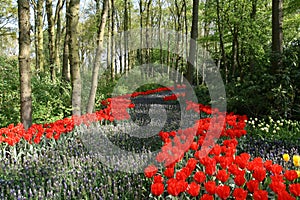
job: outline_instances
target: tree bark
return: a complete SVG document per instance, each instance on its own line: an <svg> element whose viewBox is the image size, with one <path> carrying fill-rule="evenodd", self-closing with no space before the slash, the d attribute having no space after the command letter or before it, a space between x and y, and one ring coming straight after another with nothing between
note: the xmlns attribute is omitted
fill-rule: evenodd
<svg viewBox="0 0 300 200"><path fill-rule="evenodd" d="M282 7L283 9L283 4L282 0L272 0L272 59L271 57L272 65L272 70L273 74L279 73L278 72L278 71L282 64L282 55L283 49L282 45L283 35L282 28L283 16L283 12Z"/></svg>
<svg viewBox="0 0 300 200"><path fill-rule="evenodd" d="M126 11L127 15L126 14L127 21L126 19L127 23L126 22L127 30L126 28L127 32L130 28L131 30L131 1L129 1L125 0L127 1ZM128 65L127 69L129 72L132 67L133 63L135 63L135 54L134 56L135 51L131 51L130 46L129 47L127 43L127 48L129 53L128 58ZM127 35L128 41L131 41L130 35Z"/></svg>
<svg viewBox="0 0 300 200"><path fill-rule="evenodd" d="M250 14L251 24L250 26L252 30L254 27L254 23L256 19L257 11L257 0L252 0L252 9ZM254 69L255 65L255 53L254 48L253 46L255 45L250 45L250 49L249 64L250 69ZM241 76L241 80L243 80L243 73Z"/></svg>
<svg viewBox="0 0 300 200"><path fill-rule="evenodd" d="M237 24L234 24L232 36L233 37L232 40L232 78L234 78L236 73L236 70L238 66L238 50L239 52L238 45L238 28Z"/></svg>
<svg viewBox="0 0 300 200"><path fill-rule="evenodd" d="M143 62L143 51L142 47L143 43L143 34L142 36L143 32L142 34L143 24L143 11L144 13L143 4L143 0L139 0L139 6L140 22L140 30L141 28L140 35L140 44L141 48L139 50L140 63L142 66ZM143 73L142 71L141 73Z"/></svg>
<svg viewBox="0 0 300 200"><path fill-rule="evenodd" d="M80 0L70 0L69 7L69 12L67 13L67 17L69 17L69 32L70 38L69 42L70 60L71 73L72 81L72 111L73 115L81 116L81 83L80 68L79 51L78 34L79 12L79 6Z"/></svg>
<svg viewBox="0 0 300 200"><path fill-rule="evenodd" d="M66 28L64 41L63 58L62 75L63 80L70 82L71 80L70 68L69 61L69 43L70 37L69 33L70 33L69 21L69 17L67 15L66 20ZM69 4L70 0L67 0L66 3L66 13L70 12L69 11Z"/></svg>
<svg viewBox="0 0 300 200"><path fill-rule="evenodd" d="M128 32L127 34L128 28L128 4L127 0L124 0L124 24L123 22L124 26L123 30L124 32L124 65L125 65L124 69L126 74L128 73L129 69L129 62L128 64L129 59L128 42Z"/></svg>
<svg viewBox="0 0 300 200"><path fill-rule="evenodd" d="M114 80L115 78L115 52L116 54L115 49L115 42L114 33L115 29L114 31L115 24L114 20L115 14L115 9L114 0L111 0L111 9L112 7L111 12L111 39L110 37L111 43L111 58L110 56L111 62L111 80ZM102 19L103 21L103 18ZM105 25L104 26L105 28ZM103 31L104 33L104 30Z"/></svg>
<svg viewBox="0 0 300 200"><path fill-rule="evenodd" d="M193 0L193 12L191 34L190 46L189 53L187 75L187 80L191 83L189 84L193 84L193 79L194 65L196 53L196 42L198 35L198 16L199 0Z"/></svg>
<svg viewBox="0 0 300 200"><path fill-rule="evenodd" d="M108 26L107 31L107 36L108 34L107 41L107 49L106 53L107 59L107 68L111 67L110 68L110 76L107 76L106 82L107 81L108 83L110 79L113 80L115 72L112 65L111 64L112 59L111 58L112 53L111 48L112 46L111 41L112 43L111 34L111 26ZM112 16L111 1L112 0L108 0L108 8L107 19L107 23L110 24ZM96 11L99 12L99 10ZM99 23L100 22L96 23L99 24Z"/></svg>
<svg viewBox="0 0 300 200"><path fill-rule="evenodd" d="M87 113L92 113L93 111L95 101L96 93L98 82L98 76L101 63L101 54L103 46L103 42L105 27L107 17L108 7L108 1L110 0L104 0L103 3L103 7L101 15L101 20L99 23L98 27L97 44L96 54L93 66L92 82L91 87L88 103L87 108Z"/></svg>
<svg viewBox="0 0 300 200"><path fill-rule="evenodd" d="M50 70L51 80L54 80L56 75L55 70L55 43L54 26L54 22L52 4L53 4L52 0L46 0L46 9L48 25L48 36L49 44L48 42L49 52L49 60Z"/></svg>
<svg viewBox="0 0 300 200"><path fill-rule="evenodd" d="M30 56L30 27L31 29L30 20L30 11L29 0L18 0L18 10L19 32L19 62L20 84L20 92L21 114L21 120L26 130L31 126L32 122L32 108L31 85L31 79Z"/></svg>
<svg viewBox="0 0 300 200"><path fill-rule="evenodd" d="M61 31L62 33L61 26L61 17L62 9L64 2L64 0L58 0L55 13L54 24L56 24L56 29L55 46L55 65L57 68L59 73L60 71L60 66L61 68L60 59L60 54L61 36Z"/></svg>
<svg viewBox="0 0 300 200"><path fill-rule="evenodd" d="M35 7L35 31L36 31L35 35L36 53L36 69L39 71L44 71L44 62L43 43L43 0L38 0Z"/></svg>
<svg viewBox="0 0 300 200"><path fill-rule="evenodd" d="M217 0L217 25L219 33L219 38L221 54L221 62L223 65L225 69L225 81L227 84L228 80L228 71L226 57L224 43L223 39L224 41L223 28L221 22L221 18L220 9L221 9L219 0Z"/></svg>

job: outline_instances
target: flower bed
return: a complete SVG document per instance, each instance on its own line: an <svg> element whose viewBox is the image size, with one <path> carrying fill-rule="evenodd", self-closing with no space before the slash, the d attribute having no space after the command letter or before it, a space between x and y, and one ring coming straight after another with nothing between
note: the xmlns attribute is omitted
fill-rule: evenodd
<svg viewBox="0 0 300 200"><path fill-rule="evenodd" d="M129 107L133 110L135 105L131 104L130 98L134 98L140 95L146 95L169 90L174 88L160 88L155 90L127 95L108 99L102 102L104 108L97 112L79 117L75 116L47 124L35 124L25 132L21 124L0 129L0 140L2 147L0 174L0 198L36 199L40 198L57 199L97 199L101 198L106 199L114 198L123 199L162 199L166 198L197 199L299 199L300 183L299 175L296 170L299 170L300 160L298 155L293 156L293 168L286 169L270 160L265 160L259 157L252 158L249 153L237 153L238 141L240 137L245 137L246 117L227 112L225 125L219 124L222 128L221 136L214 147L209 151L208 155L203 154L202 144L206 140L215 140L209 136L209 125L213 118L211 108L194 102L188 102L184 108L189 112L200 115L204 117L192 123L192 127L182 130L162 130L156 138L161 137L162 148L157 157L156 162L145 169L145 174L131 174L118 172L113 169L104 167L95 156L88 153L78 137L77 132L74 128L82 124L89 126L95 123L103 125L118 120L127 120L130 116ZM164 97L165 101L175 101L179 98L184 97L184 92ZM116 140L118 144L123 145L124 138L121 133ZM195 135L188 134L191 131L195 131ZM128 146L136 146L140 144L136 143ZM283 157L287 161L287 154Z"/></svg>
<svg viewBox="0 0 300 200"><path fill-rule="evenodd" d="M300 173L299 169L300 163L300 158L297 154L293 156L293 164L298 171L291 169L286 169L278 164L274 164L272 160L264 160L260 157L251 158L251 154L243 153L236 155L236 149L238 145L238 138L246 134L244 129L246 125L246 117L232 114L226 114L226 124L223 128L219 143L214 146L208 155L203 154L201 147L205 138L210 136L207 135L210 118L200 119L193 128L197 130L197 134L194 138L193 142L189 148L185 149L184 154L178 155L178 149L184 149L185 137L184 131L171 132L167 133L160 133L164 145L161 152L157 157L158 166L152 165L148 166L145 170L145 176L152 179L151 192L153 198L169 197L190 198L198 197L201 199L226 199L230 198L239 199L247 199L249 198L257 200L266 199L299 199L300 193ZM200 106L202 111L211 114L211 108ZM188 109L199 106L193 103ZM287 154L284 154L285 161L288 161ZM167 162L170 158L176 162ZM175 155L176 159L172 159Z"/></svg>

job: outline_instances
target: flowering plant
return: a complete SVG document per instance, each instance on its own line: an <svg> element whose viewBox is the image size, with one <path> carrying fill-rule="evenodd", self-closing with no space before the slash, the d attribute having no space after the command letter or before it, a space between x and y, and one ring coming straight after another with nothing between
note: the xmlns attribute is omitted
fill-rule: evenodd
<svg viewBox="0 0 300 200"><path fill-rule="evenodd" d="M185 149L186 134L190 130L183 130L168 132L160 132L160 136L163 142L163 146L161 151L156 158L157 163L149 166L145 169L145 176L152 180L151 191L151 197L157 199L170 196L182 198L201 199L228 199L229 197L240 200L249 198L257 200L266 199L300 199L300 180L299 171L286 169L270 160L264 160L259 157L253 158L247 153L236 154L236 148L238 144L238 138L246 134L245 128L247 119L246 116L241 116L231 113L226 115L226 123L223 127L221 137L207 155L204 156L202 147L205 137L210 137L207 134L210 121L210 117L198 120L192 129L196 129L197 133L189 147L181 155L177 149ZM188 102L187 109L196 110L199 108L200 112L204 112L209 115L213 112L209 107L198 104L192 102ZM300 161L300 157L296 155L293 158L294 165L299 167ZM283 159L287 160L287 155L284 155ZM175 162L168 162L171 160Z"/></svg>

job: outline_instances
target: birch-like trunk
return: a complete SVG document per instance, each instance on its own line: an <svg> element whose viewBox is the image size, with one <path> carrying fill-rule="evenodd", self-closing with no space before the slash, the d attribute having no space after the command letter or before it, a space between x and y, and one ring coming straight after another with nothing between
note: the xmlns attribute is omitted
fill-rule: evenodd
<svg viewBox="0 0 300 200"><path fill-rule="evenodd" d="M106 22L107 18L108 8L108 1L110 0L104 0L103 3L103 7L101 15L101 20L99 23L98 29L97 44L96 54L93 66L92 82L89 97L87 108L87 113L91 113L93 112L96 94L96 92L98 84L98 76L101 63L101 55L103 47L103 42L105 27Z"/></svg>

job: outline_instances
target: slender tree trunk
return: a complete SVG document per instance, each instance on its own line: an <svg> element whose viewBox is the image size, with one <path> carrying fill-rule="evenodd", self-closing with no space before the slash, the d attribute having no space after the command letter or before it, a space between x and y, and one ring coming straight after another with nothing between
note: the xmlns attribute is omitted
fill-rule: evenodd
<svg viewBox="0 0 300 200"><path fill-rule="evenodd" d="M128 58L128 68L127 66L128 71L130 71L134 62L135 62L135 57L134 52L136 51L131 51L130 47L127 43L127 48L129 53ZM127 15L127 31L131 29L131 1L127 1L127 13L126 11ZM131 35L127 35L128 41L131 41Z"/></svg>
<svg viewBox="0 0 300 200"><path fill-rule="evenodd" d="M225 51L223 37L223 28L221 23L220 4L219 0L217 0L217 23L219 34L219 38L221 54L221 62L224 66L225 70L225 81L227 84L228 80L228 69L227 64Z"/></svg>
<svg viewBox="0 0 300 200"><path fill-rule="evenodd" d="M111 51L112 46L111 41L112 43L111 35L112 29L111 31L111 26L108 26L107 31L107 36L108 34L107 41L107 60L107 67L110 67L110 76L107 76L107 83L110 79L112 80L114 79L115 69L113 68L111 56L112 54L112 49ZM108 0L108 5L107 22L109 24L111 24L112 13L111 4L111 0ZM99 12L99 10L96 11Z"/></svg>
<svg viewBox="0 0 300 200"><path fill-rule="evenodd" d="M115 52L114 57L114 61L113 59L114 65L114 74L117 75L118 73L118 67L120 70L121 66L122 63L119 63L118 60L119 60L118 57L118 52L122 52L118 50L119 46L121 48L121 44L120 46L117 45L119 45L118 41L117 43L115 39L114 41L114 54ZM116 27L117 31L121 30L120 29L120 24L118 19L119 19L117 12L115 12L115 21L114 23Z"/></svg>
<svg viewBox="0 0 300 200"><path fill-rule="evenodd" d="M37 12L37 6L36 2L32 1L31 3L33 4L34 14L34 18L35 24L34 29L35 27L34 32L34 36L35 52L35 68L37 73L39 73L40 72L38 60L38 31L37 26L38 28L37 15L38 17ZM2 38L1 41L1 45L0 47L2 47Z"/></svg>
<svg viewBox="0 0 300 200"><path fill-rule="evenodd" d="M32 122L32 108L31 85L31 79L30 56L30 27L31 29L30 20L30 11L29 0L18 0L18 10L19 32L19 62L20 84L20 93L21 115L21 120L26 130L31 126Z"/></svg>
<svg viewBox="0 0 300 200"><path fill-rule="evenodd" d="M232 78L234 78L236 73L236 70L238 66L238 59L237 61L238 57L238 28L236 24L234 24L233 32L232 34L233 38L232 43Z"/></svg>
<svg viewBox="0 0 300 200"><path fill-rule="evenodd" d="M54 20L54 24L56 24L56 29L55 46L55 65L57 68L59 73L60 71L60 54L61 36L61 17L62 9L64 2L64 0L58 0L56 8L56 12Z"/></svg>
<svg viewBox="0 0 300 200"><path fill-rule="evenodd" d="M149 67L150 59L150 47L149 49L150 43L150 35L151 33L149 32L150 20L150 9L152 0L147 0L146 5L146 20L145 18L146 24L145 23L146 29L146 41L145 58L145 62L147 66L145 73L146 78L150 77L150 65Z"/></svg>
<svg viewBox="0 0 300 200"><path fill-rule="evenodd" d="M72 81L72 111L73 115L81 116L81 84L80 67L79 52L78 33L79 11L79 6L80 0L70 0L69 5L69 12L67 13L67 17L69 17L69 34L70 38L69 42L70 60L71 73Z"/></svg>
<svg viewBox="0 0 300 200"><path fill-rule="evenodd" d="M162 34L161 29L162 13L162 9L161 0L158 0L159 11L158 12L158 24L159 36L158 40L159 38L160 52L160 63L162 68L163 66L164 60L164 56L162 46L162 42L161 42L163 38L161 38Z"/></svg>
<svg viewBox="0 0 300 200"><path fill-rule="evenodd" d="M187 59L189 55L188 37L187 37L189 33L188 32L188 25L187 8L187 4L186 0L184 0L184 24L185 34L181 34L183 35L183 39L185 39L181 42L184 42L184 46L186 47L185 50L185 55ZM184 69L184 67L186 64L186 60L182 60L182 69ZM183 80L183 70L182 72L181 83Z"/></svg>
<svg viewBox="0 0 300 200"><path fill-rule="evenodd" d="M49 60L50 70L51 80L54 80L56 75L55 70L55 41L54 26L54 22L52 4L53 4L52 0L46 0L46 9L48 25L48 37L49 41L48 45L49 49Z"/></svg>
<svg viewBox="0 0 300 200"><path fill-rule="evenodd" d="M128 28L128 4L127 0L124 0L124 23L123 21L124 27L123 29L124 33L124 63L125 67L124 68L126 75L129 71L129 62L128 64L129 59L128 42L128 32L127 34Z"/></svg>
<svg viewBox="0 0 300 200"><path fill-rule="evenodd" d="M253 26L256 19L257 7L257 0L252 0L252 8L250 16L251 21L251 25L250 27L252 31L254 27L255 26ZM255 54L254 48L253 46L255 45L250 45L250 51L249 49L250 53L249 62L250 69L254 69L255 65L255 57L254 53ZM241 76L241 80L243 80L243 73Z"/></svg>
<svg viewBox="0 0 300 200"><path fill-rule="evenodd" d="M204 27L204 33L203 33L205 38L208 38L209 34L209 22L207 18L204 19L204 24L203 29ZM209 43L206 39L206 41L204 45L204 49L203 53L204 61L207 57L207 53L209 50ZM205 84L205 74L206 64L207 63L203 62L202 67L202 73L201 71L202 77L202 81L201 83L202 85ZM211 1L207 0L205 3L204 14L204 16L207 16L208 7L210 2Z"/></svg>
<svg viewBox="0 0 300 200"><path fill-rule="evenodd" d="M191 36L190 45L189 56L188 60L189 60L188 64L187 75L187 79L192 85L193 81L194 65L195 61L196 51L196 42L198 35L198 16L199 0L193 0L193 14L192 21Z"/></svg>
<svg viewBox="0 0 300 200"><path fill-rule="evenodd" d="M37 50L36 55L37 59L36 60L36 67L38 70L39 71L44 71L44 62L43 43L43 2L45 1L41 0L38 0L36 5L36 23L35 21L36 27L36 46L37 44L36 52Z"/></svg>
<svg viewBox="0 0 300 200"><path fill-rule="evenodd" d="M69 61L69 43L70 33L69 18L67 15L66 20L66 28L64 41L63 58L62 79L68 82L72 81L71 80L70 68ZM69 8L69 4L70 0L66 0L66 13L68 13Z"/></svg>
<svg viewBox="0 0 300 200"><path fill-rule="evenodd" d="M167 67L168 65L167 73L169 77L171 77L170 68L171 62L170 47L170 33L166 33L168 34L167 37L168 44L167 51Z"/></svg>
<svg viewBox="0 0 300 200"><path fill-rule="evenodd" d="M283 35L282 29L283 15L283 4L282 0L272 0L272 59L271 57L272 65L272 70L273 74L279 73L278 72L278 71L282 64L282 55L283 49L282 45Z"/></svg>
<svg viewBox="0 0 300 200"><path fill-rule="evenodd" d="M111 62L111 80L114 80L115 78L115 52L116 54L115 49L115 41L114 34L115 28L114 30L115 26L115 20L114 22L115 13L115 7L114 0L111 0L111 45L110 43L111 47L111 58L110 56ZM102 19L103 21L103 18ZM104 33L104 30L103 31Z"/></svg>
<svg viewBox="0 0 300 200"><path fill-rule="evenodd" d="M143 11L144 13L143 4L143 0L139 0L139 6L140 22L140 30L141 28L140 35L140 42L141 48L139 49L140 63L141 64L143 64L143 51L142 47L143 43L143 34L142 36L143 32L142 34L143 24Z"/></svg>
<svg viewBox="0 0 300 200"><path fill-rule="evenodd" d="M178 34L176 40L176 53L173 57L173 65L175 65L175 68L174 66L176 73L174 75L174 79L177 83L178 76L178 72L179 62L180 57L179 56L181 47L181 41L180 34ZM175 2L176 12L177 28L175 23L175 30L179 32L182 31L181 28L181 17L182 11L179 7L178 2L177 0Z"/></svg>
<svg viewBox="0 0 300 200"><path fill-rule="evenodd" d="M108 6L108 1L110 0L104 0L103 3L103 7L101 15L101 20L98 26L97 46L95 60L94 59L94 64L92 78L92 83L90 92L89 99L87 107L87 113L92 113L93 111L95 100L96 93L98 82L98 75L101 63L101 54L103 46L103 42L105 27L106 22L107 18Z"/></svg>

